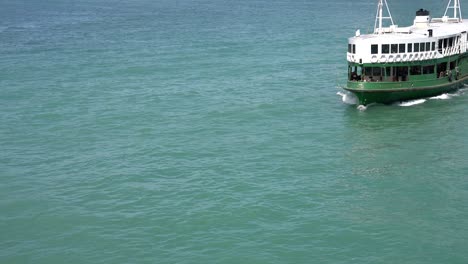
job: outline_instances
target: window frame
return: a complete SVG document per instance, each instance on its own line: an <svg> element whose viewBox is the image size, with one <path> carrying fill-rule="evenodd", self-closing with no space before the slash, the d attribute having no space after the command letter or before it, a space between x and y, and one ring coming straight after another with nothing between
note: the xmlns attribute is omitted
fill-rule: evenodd
<svg viewBox="0 0 468 264"><path fill-rule="evenodd" d="M422 74L434 74L435 72L435 65L423 65L422 68Z"/></svg>
<svg viewBox="0 0 468 264"><path fill-rule="evenodd" d="M390 44L382 44L381 46L381 50L382 54L390 54Z"/></svg>
<svg viewBox="0 0 468 264"><path fill-rule="evenodd" d="M421 67L422 69L421 65L413 65L415 66L410 66L409 72L410 70L410 75L420 75L422 74L421 69L422 71Z"/></svg>
<svg viewBox="0 0 468 264"><path fill-rule="evenodd" d="M420 51L421 52L425 52L425 42L421 42L423 43L420 43L419 47Z"/></svg>
<svg viewBox="0 0 468 264"><path fill-rule="evenodd" d="M404 43L400 43L399 45L398 43L398 53L405 53L406 51L406 45Z"/></svg>

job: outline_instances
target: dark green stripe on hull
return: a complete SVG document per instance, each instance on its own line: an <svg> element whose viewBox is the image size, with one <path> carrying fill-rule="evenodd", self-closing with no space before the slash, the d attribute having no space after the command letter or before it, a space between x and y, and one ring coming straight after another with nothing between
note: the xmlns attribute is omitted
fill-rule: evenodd
<svg viewBox="0 0 468 264"><path fill-rule="evenodd" d="M344 89L356 95L359 101L359 104L366 105L373 103L391 104L395 102L412 100L417 99L431 97L443 94L449 92L454 91L463 87L468 81L468 77L457 81L449 82L448 83L430 87L405 88L387 89L357 89L349 88L345 87Z"/></svg>

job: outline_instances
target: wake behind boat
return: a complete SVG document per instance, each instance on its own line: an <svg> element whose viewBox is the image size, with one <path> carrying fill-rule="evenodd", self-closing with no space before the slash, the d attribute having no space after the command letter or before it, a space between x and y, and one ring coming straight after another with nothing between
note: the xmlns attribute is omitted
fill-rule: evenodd
<svg viewBox="0 0 468 264"><path fill-rule="evenodd" d="M431 18L429 11L422 9L418 10L412 26L404 27L398 27L394 23L386 0L379 0L373 34L362 35L357 31L354 37L349 38L347 58L348 62L348 80L345 89L356 95L360 104L365 105L372 103L382 103L386 104L395 102L435 96L461 88L468 80L468 22L463 21L459 0L450 0L442 18ZM453 17L447 15L453 11ZM388 27L382 25L387 21Z"/></svg>

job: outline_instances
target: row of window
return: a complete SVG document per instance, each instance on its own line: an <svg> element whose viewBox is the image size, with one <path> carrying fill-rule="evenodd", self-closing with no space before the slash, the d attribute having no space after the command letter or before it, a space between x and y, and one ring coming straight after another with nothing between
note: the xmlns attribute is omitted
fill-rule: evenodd
<svg viewBox="0 0 468 264"><path fill-rule="evenodd" d="M370 82L381 81L389 82L402 81L407 81L409 76L428 74L436 74L437 78L448 76L450 76L450 70L456 70L456 62L454 61L449 63L443 62L443 63L428 65L399 66L379 67L375 67L349 66L349 80L354 81L366 81Z"/></svg>
<svg viewBox="0 0 468 264"><path fill-rule="evenodd" d="M380 76L378 75L387 76L398 75L403 74L407 75L409 70L410 75L432 74L436 72L436 68L438 73L442 72L447 70L447 65L452 71L456 66L456 62L455 61L448 63L444 63L429 65L400 66L396 67L362 67L362 74L370 76ZM351 67L350 69L355 71L359 68L355 67Z"/></svg>
<svg viewBox="0 0 468 264"><path fill-rule="evenodd" d="M423 42L419 43L397 44L382 44L381 47L381 53L384 54L388 54L393 53L391 54L400 53L404 53L409 52L407 53L416 52L435 51L436 45L435 47L435 42ZM375 44L371 45L371 54L379 54L379 45Z"/></svg>
<svg viewBox="0 0 468 264"><path fill-rule="evenodd" d="M420 42L422 43L394 44L384 44L380 45L380 53L383 54L407 53L415 52L436 51L436 42ZM454 46L459 39L458 35L457 37L452 37L438 40L438 47L440 53L443 48L449 48ZM371 54L379 54L379 44L371 44ZM348 53L356 54L356 44L348 44ZM468 35L467 38L468 41Z"/></svg>
<svg viewBox="0 0 468 264"><path fill-rule="evenodd" d="M431 74L435 73L435 65L430 65L424 66L416 65L418 66L402 67L394 67L393 71L393 75L408 75L408 69L410 74L411 75ZM390 76L392 75L390 71L392 69L389 67L385 68L377 67L365 67L363 73L364 75L373 76L378 76L383 75Z"/></svg>

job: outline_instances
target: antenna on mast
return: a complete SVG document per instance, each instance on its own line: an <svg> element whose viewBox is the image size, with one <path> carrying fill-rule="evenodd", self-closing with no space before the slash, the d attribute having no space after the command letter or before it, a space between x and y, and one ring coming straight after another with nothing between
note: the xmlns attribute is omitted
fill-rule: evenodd
<svg viewBox="0 0 468 264"><path fill-rule="evenodd" d="M385 19L390 20L392 26L394 23L386 0L379 0L377 10L376 18L374 28L374 34L383 34L383 20ZM384 5L387 11L388 15L389 16L385 17L383 15L383 9ZM455 0L457 1L459 0Z"/></svg>
<svg viewBox="0 0 468 264"><path fill-rule="evenodd" d="M449 0L449 2L445 11L444 16L447 16L447 13L449 9L453 9L453 18L458 20L461 21L463 20L462 17L460 1L459 0L455 0L452 2L454 2L452 6L451 7L452 0ZM459 14L459 18L458 16Z"/></svg>

